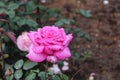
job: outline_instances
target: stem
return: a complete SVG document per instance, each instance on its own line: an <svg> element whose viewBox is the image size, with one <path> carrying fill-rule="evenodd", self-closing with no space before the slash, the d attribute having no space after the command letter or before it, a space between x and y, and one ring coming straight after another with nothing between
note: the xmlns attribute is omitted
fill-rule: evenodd
<svg viewBox="0 0 120 80"><path fill-rule="evenodd" d="M80 69L72 76L71 80L74 80L74 78L78 73L81 69Z"/></svg>
<svg viewBox="0 0 120 80"><path fill-rule="evenodd" d="M0 19L1 22L7 22L7 20L5 19Z"/></svg>
<svg viewBox="0 0 120 80"><path fill-rule="evenodd" d="M3 79L4 80L5 80L5 66L4 55L2 47L2 41L0 41L0 45L1 43L0 48L0 52L2 60L2 70L3 72L2 71Z"/></svg>
<svg viewBox="0 0 120 80"><path fill-rule="evenodd" d="M47 80L47 71L48 67L48 63L47 60L45 65L44 63L45 71L45 80Z"/></svg>

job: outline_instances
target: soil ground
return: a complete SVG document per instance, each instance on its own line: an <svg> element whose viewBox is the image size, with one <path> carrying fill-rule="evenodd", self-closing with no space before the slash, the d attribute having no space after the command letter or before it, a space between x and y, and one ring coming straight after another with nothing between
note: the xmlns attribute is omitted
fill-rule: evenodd
<svg viewBox="0 0 120 80"><path fill-rule="evenodd" d="M84 17L80 15L72 15L71 11L68 10L68 11L63 10L64 15L65 14L69 14L70 15L66 17L73 18L73 16L76 20L76 24L73 26L77 26L77 28L83 28L81 29L91 35L92 41L93 42L87 42L85 39L81 38L74 38L73 42L76 45L71 48L75 50L80 53L81 53L86 50L89 50L93 52L92 56L84 61L70 61L70 69L68 74L70 78L71 77L78 71L79 72L75 75L73 80L88 80L90 73L94 72L96 73L95 80L120 80L120 0L108 0L111 2L107 5L103 5L103 0L81 0L81 3L74 2L76 1L74 0L69 0L69 3L68 0L56 0L55 2L50 5L48 5L46 6L53 7L66 8L66 10L68 9L73 10L77 8L79 8L89 10L93 13L92 14L93 17L89 19Z"/></svg>

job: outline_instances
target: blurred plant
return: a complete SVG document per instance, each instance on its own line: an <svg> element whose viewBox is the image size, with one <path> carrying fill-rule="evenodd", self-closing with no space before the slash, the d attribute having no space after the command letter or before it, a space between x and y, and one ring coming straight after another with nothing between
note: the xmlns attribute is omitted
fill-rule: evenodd
<svg viewBox="0 0 120 80"><path fill-rule="evenodd" d="M77 8L76 13L78 13L87 18L91 18L92 16L91 12L90 11L90 10L78 9Z"/></svg>
<svg viewBox="0 0 120 80"><path fill-rule="evenodd" d="M51 80L62 80L60 79L64 80L68 80L68 77L64 74L61 72L59 74L53 73L55 72L51 70L47 72L46 71L42 71L38 68L35 67L40 65L39 64L34 62L29 61L25 61L22 59L19 60L12 65L7 64L5 65L6 73L5 71L6 80L11 80L15 79L16 80L21 80L19 79L24 78L26 80L35 80L36 78L42 80L48 80L46 79Z"/></svg>
<svg viewBox="0 0 120 80"><path fill-rule="evenodd" d="M72 59L74 60L78 60L82 61L86 60L86 59L91 57L92 53L90 50L87 50L82 53L78 53L73 50L72 53Z"/></svg>

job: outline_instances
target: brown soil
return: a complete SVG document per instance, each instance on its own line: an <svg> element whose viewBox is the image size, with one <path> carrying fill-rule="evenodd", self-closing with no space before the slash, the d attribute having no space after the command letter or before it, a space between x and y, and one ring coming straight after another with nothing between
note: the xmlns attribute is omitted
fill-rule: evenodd
<svg viewBox="0 0 120 80"><path fill-rule="evenodd" d="M92 42L87 42L85 39L81 38L74 38L74 40L73 41L75 46L72 47L72 50L73 49L80 53L84 52L85 50L89 50L93 52L92 56L84 61L70 61L70 69L68 74L70 78L71 77L78 71L79 72L75 75L73 80L88 80L90 73L94 72L96 73L95 80L120 80L120 0L108 0L111 2L107 5L103 5L103 0L81 0L81 4L76 3L75 0L69 0L69 3L68 0L56 0L54 4L53 2L49 7L55 7L66 8L66 11L69 7L72 10L79 8L84 9L91 10L93 17L89 19L82 16L78 14L76 15L74 15L72 11L69 11L69 10L65 12L63 10L63 14L68 14L70 15L66 17L73 18L73 16L76 20L76 24L72 27L77 26L78 28L82 28L82 30L90 34L91 38L92 38Z"/></svg>

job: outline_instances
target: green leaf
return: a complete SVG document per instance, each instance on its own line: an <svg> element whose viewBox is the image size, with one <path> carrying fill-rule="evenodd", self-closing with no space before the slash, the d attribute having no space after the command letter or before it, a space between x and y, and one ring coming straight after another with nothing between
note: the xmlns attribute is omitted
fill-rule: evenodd
<svg viewBox="0 0 120 80"><path fill-rule="evenodd" d="M17 9L19 6L19 4L17 3L11 3L8 5L8 9L11 10Z"/></svg>
<svg viewBox="0 0 120 80"><path fill-rule="evenodd" d="M48 74L49 75L54 75L54 71L52 70L50 70Z"/></svg>
<svg viewBox="0 0 120 80"><path fill-rule="evenodd" d="M82 37L86 34L83 32L78 32L77 35L77 37Z"/></svg>
<svg viewBox="0 0 120 80"><path fill-rule="evenodd" d="M22 60L23 59L19 60L15 63L14 68L16 69L20 69L23 65L24 61Z"/></svg>
<svg viewBox="0 0 120 80"><path fill-rule="evenodd" d="M80 28L77 28L73 29L74 34L75 33L77 33L81 32L81 29Z"/></svg>
<svg viewBox="0 0 120 80"><path fill-rule="evenodd" d="M1 1L0 3L0 7L4 7L5 5L5 3Z"/></svg>
<svg viewBox="0 0 120 80"><path fill-rule="evenodd" d="M27 19L29 20L26 20L26 24L30 26L36 26L34 27L38 26L37 22L31 19Z"/></svg>
<svg viewBox="0 0 120 80"><path fill-rule="evenodd" d="M91 12L88 10L78 9L76 12L84 16L85 17L89 18L92 17Z"/></svg>
<svg viewBox="0 0 120 80"><path fill-rule="evenodd" d="M55 74L52 78L52 80L62 80L56 75Z"/></svg>
<svg viewBox="0 0 120 80"><path fill-rule="evenodd" d="M24 71L25 70L28 70L32 68L38 64L38 63L33 62L29 61L26 61L23 66Z"/></svg>
<svg viewBox="0 0 120 80"><path fill-rule="evenodd" d="M65 24L70 24L72 22L68 19L62 19L61 21Z"/></svg>
<svg viewBox="0 0 120 80"><path fill-rule="evenodd" d="M6 9L2 8L0 9L0 13L7 13Z"/></svg>
<svg viewBox="0 0 120 80"><path fill-rule="evenodd" d="M59 27L63 25L64 25L64 23L60 21L56 22L55 25Z"/></svg>
<svg viewBox="0 0 120 80"><path fill-rule="evenodd" d="M10 0L5 0L3 1L8 2Z"/></svg>
<svg viewBox="0 0 120 80"><path fill-rule="evenodd" d="M63 65L63 61L58 61L58 63L57 61L58 65L60 68L63 67L64 63Z"/></svg>
<svg viewBox="0 0 120 80"><path fill-rule="evenodd" d="M15 79L17 80L21 78L22 78L23 74L23 72L20 68L20 70L16 70L14 74Z"/></svg>
<svg viewBox="0 0 120 80"><path fill-rule="evenodd" d="M40 80L46 80L46 77L48 77L48 74L45 72L41 72L37 75L42 79Z"/></svg>
<svg viewBox="0 0 120 80"><path fill-rule="evenodd" d="M85 34L85 37L87 41L91 41L91 37L87 34Z"/></svg>
<svg viewBox="0 0 120 80"><path fill-rule="evenodd" d="M31 73L24 79L27 80L34 80L36 77L36 73Z"/></svg>
<svg viewBox="0 0 120 80"><path fill-rule="evenodd" d="M62 73L60 73L60 77L64 80L68 80L68 76Z"/></svg>
<svg viewBox="0 0 120 80"><path fill-rule="evenodd" d="M34 72L35 73L39 73L41 71L38 69L34 70L29 71L32 73Z"/></svg>
<svg viewBox="0 0 120 80"><path fill-rule="evenodd" d="M15 15L15 11L11 10L7 12L7 15L11 18L13 18Z"/></svg>
<svg viewBox="0 0 120 80"><path fill-rule="evenodd" d="M9 42L10 40L11 39L7 36L4 36L4 39L2 39L6 42Z"/></svg>
<svg viewBox="0 0 120 80"><path fill-rule="evenodd" d="M12 22L10 22L9 25L14 27L11 28L11 30L16 30L16 32L19 28L17 25Z"/></svg>
<svg viewBox="0 0 120 80"><path fill-rule="evenodd" d="M13 80L13 76L14 78L13 74L11 75L7 77L6 76L6 80Z"/></svg>
<svg viewBox="0 0 120 80"><path fill-rule="evenodd" d="M20 17L16 16L11 20L14 22L18 22L19 19L20 21Z"/></svg>
<svg viewBox="0 0 120 80"><path fill-rule="evenodd" d="M44 6L40 5L39 5L38 6L39 9L44 11L48 9Z"/></svg>
<svg viewBox="0 0 120 80"><path fill-rule="evenodd" d="M74 20L70 19L62 19L58 21L54 24L59 27L65 24L69 25L70 24L76 22Z"/></svg>
<svg viewBox="0 0 120 80"><path fill-rule="evenodd" d="M24 18L20 18L17 22L18 25L21 26L26 24L26 19Z"/></svg>
<svg viewBox="0 0 120 80"><path fill-rule="evenodd" d="M31 12L35 9L37 8L37 7L33 1L29 1L26 6L27 12Z"/></svg>

